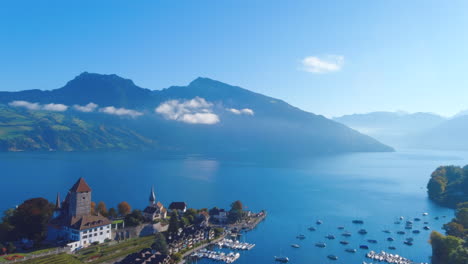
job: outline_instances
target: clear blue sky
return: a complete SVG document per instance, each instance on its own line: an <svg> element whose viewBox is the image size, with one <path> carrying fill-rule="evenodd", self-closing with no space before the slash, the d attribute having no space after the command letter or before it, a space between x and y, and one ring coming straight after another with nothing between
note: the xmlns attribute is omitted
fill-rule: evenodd
<svg viewBox="0 0 468 264"><path fill-rule="evenodd" d="M468 108L468 1L271 1L219 1L115 1L2 1L0 8L0 90L51 89L60 87L81 72L114 73L132 79L140 86L152 89L161 89L173 85L185 85L198 76L208 77L282 99L305 110L328 116L380 110L397 110L433 112L447 116ZM307 71L302 62L308 56L310 64L319 63L325 72Z"/></svg>

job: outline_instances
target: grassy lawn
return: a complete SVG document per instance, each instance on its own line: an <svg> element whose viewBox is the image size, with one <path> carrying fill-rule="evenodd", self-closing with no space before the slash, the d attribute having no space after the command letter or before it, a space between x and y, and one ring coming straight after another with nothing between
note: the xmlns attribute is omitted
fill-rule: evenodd
<svg viewBox="0 0 468 264"><path fill-rule="evenodd" d="M89 247L85 249L79 251L76 255L78 260L83 261L81 262L100 263L105 262L110 260L117 259L138 251L142 249L150 247L154 240L154 236L145 237L132 239L109 246L110 245L105 244Z"/></svg>

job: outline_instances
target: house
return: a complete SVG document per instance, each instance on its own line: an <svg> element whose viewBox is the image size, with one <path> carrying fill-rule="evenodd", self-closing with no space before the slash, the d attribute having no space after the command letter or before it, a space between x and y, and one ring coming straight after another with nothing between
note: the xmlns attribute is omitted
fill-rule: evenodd
<svg viewBox="0 0 468 264"><path fill-rule="evenodd" d="M143 214L146 219L150 221L152 221L158 219L163 219L167 217L167 211L164 207L160 201L156 202L156 197L154 191L154 187L152 187L149 198L149 205L143 210Z"/></svg>
<svg viewBox="0 0 468 264"><path fill-rule="evenodd" d="M213 228L194 225L184 228L180 228L178 233L169 235L167 239L168 247L170 254L173 254L185 249L191 249L197 244L204 241L214 239L214 235L215 233Z"/></svg>
<svg viewBox="0 0 468 264"><path fill-rule="evenodd" d="M184 213L185 213L187 209L187 204L184 202L172 202L169 207L170 210L173 211L177 211L179 214Z"/></svg>
<svg viewBox="0 0 468 264"><path fill-rule="evenodd" d="M91 214L91 198L92 190L83 178L80 178L69 191L64 201L61 204L59 195L57 195L56 203L53 217L48 224L47 241L66 242L72 251L91 245L93 243L101 243L108 239L111 239L111 221L105 217Z"/></svg>
<svg viewBox="0 0 468 264"><path fill-rule="evenodd" d="M212 218L214 222L219 223L226 223L228 219L227 217L228 213L225 209L214 208L210 210L210 215Z"/></svg>
<svg viewBox="0 0 468 264"><path fill-rule="evenodd" d="M133 253L129 255L119 262L117 263L122 264L166 264L170 263L171 259L169 255L162 254L159 252L155 252L151 249L150 248L146 248L137 253Z"/></svg>

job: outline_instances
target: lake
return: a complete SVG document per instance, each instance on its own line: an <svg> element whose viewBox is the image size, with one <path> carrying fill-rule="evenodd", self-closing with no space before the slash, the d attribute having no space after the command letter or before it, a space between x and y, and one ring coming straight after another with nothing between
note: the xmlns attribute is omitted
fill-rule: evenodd
<svg viewBox="0 0 468 264"><path fill-rule="evenodd" d="M67 191L79 177L84 177L93 190L93 201L104 201L109 208L122 201L128 201L132 207L141 209L146 206L151 186L154 185L157 199L167 206L171 201L185 201L192 208L228 207L232 201L239 199L252 211L266 209L270 215L255 230L246 234L243 239L247 242L258 244L253 250L241 253L241 258L235 263L273 263L273 256L283 254L290 258L290 263L360 263L365 259L363 250L359 250L359 244L368 244L374 251L386 250L391 243L398 249L394 252L415 261L428 262L431 251L428 241L430 231L423 231L423 222L415 222L415 229L421 230L420 234L397 235L395 231L404 230L404 225L395 225L394 221L400 216L407 218L421 217L432 229L441 230L442 225L453 217L453 210L439 207L428 200L425 187L431 172L439 165L464 165L468 163L468 153L412 150L390 153L363 153L311 158L289 159L270 157L226 157L180 156L149 153L0 153L1 180L0 209L4 210L32 197L44 197L53 201L57 192L64 198ZM348 246L339 245L339 240L345 240L337 226L343 226L352 233ZM410 247L403 244L406 237L414 237L414 245ZM327 242L327 248L318 248L313 245L317 242ZM365 221L364 225L351 224L352 219L361 219ZM339 261L327 260L329 253L339 256ZM357 248L356 254L345 252L344 248ZM369 233L364 236L356 232L364 227ZM337 236L336 240L328 240L323 237L329 234ZM306 239L300 241L295 238L299 234L306 234ZM301 249L291 249L291 243L301 244ZM310 226L317 226L317 231L311 232L306 229ZM394 243L385 241L388 236L395 237ZM367 243L366 239L376 239L378 244ZM320 227L315 224L318 218L324 222ZM384 229L392 230L393 234L382 233ZM448 216L435 221L434 216ZM429 216L422 217L422 212L428 212ZM207 260L199 263L211 263Z"/></svg>

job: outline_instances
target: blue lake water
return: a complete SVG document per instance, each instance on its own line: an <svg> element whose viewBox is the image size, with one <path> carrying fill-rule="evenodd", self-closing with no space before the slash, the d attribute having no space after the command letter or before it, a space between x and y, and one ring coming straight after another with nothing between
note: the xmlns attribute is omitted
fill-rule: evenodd
<svg viewBox="0 0 468 264"><path fill-rule="evenodd" d="M250 209L255 211L266 209L270 215L253 231L245 235L245 241L258 244L253 250L241 253L241 258L235 263L273 263L273 256L282 253L290 258L290 263L362 263L365 251L358 249L360 244L367 244L375 251L386 250L391 244L397 247L396 253L416 261L428 262L431 250L428 240L430 231L422 230L423 222L415 222L415 229L421 230L421 234L396 235L395 231L404 230L404 225L395 225L394 221L400 216L407 218L420 217L433 229L439 230L453 215L453 210L440 207L428 201L425 186L431 173L437 166L450 164L463 165L468 164L468 152L442 152L412 150L390 153L350 154L316 158L287 159L270 157L244 158L225 157L209 158L198 156L183 157L148 153L0 153L1 206L2 210L15 206L30 197L44 197L53 200L58 191L63 197L79 176L85 178L93 190L93 201L105 201L109 208L121 201L127 201L135 208L142 208L146 205L151 185L155 186L157 199L167 205L173 201L185 201L193 208L228 207L232 201L239 199ZM342 237L338 226L345 226L346 230L353 233L349 240ZM317 218L325 222L314 232L307 231L307 227L315 225ZM403 244L406 237L414 237L414 245L410 247ZM350 223L354 219L361 219L366 222L363 226ZM313 245L317 242L327 242L327 248L318 248ZM339 261L327 260L329 253L339 256ZM359 251L355 254L345 252L344 248L355 248ZM365 228L369 233L363 236L356 233L361 228ZM305 234L307 238L301 241L294 238L299 234ZM333 233L337 238L331 241L323 237ZM301 249L290 248L291 243L300 243ZM351 242L348 246L339 245L340 239ZM384 240L391 235L397 240L391 243ZM367 238L378 240L377 244L366 243ZM434 220L434 216L447 215L446 219ZM390 235L382 232L385 228L394 232ZM423 217L422 212L428 212L429 216ZM207 260L199 263L211 263Z"/></svg>

